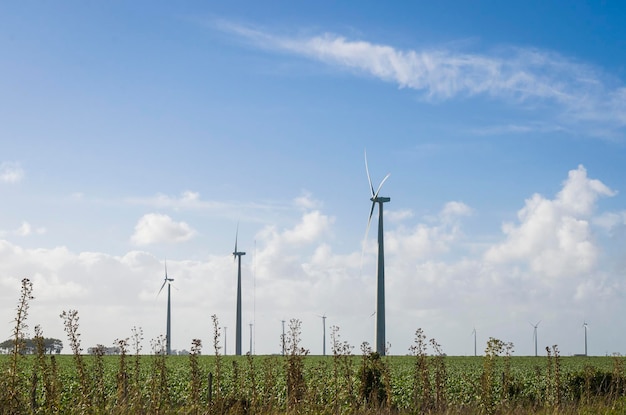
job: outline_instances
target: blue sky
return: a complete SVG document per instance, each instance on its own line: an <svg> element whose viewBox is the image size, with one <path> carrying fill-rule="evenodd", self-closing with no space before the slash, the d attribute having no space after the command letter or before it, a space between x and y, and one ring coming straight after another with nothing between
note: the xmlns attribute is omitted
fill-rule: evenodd
<svg viewBox="0 0 626 415"><path fill-rule="evenodd" d="M254 321L256 353L278 352L281 319L299 318L303 323L303 346L321 354L321 313L358 352L361 341L374 342L375 228L362 245L370 204L364 161L365 148L374 185L391 172L380 194L391 197L385 216L388 339L392 354L407 354L417 327L438 340L447 354L473 354L472 328L483 346L490 336L514 342L517 355L534 353L531 325L539 321L539 346L558 344L564 355L582 352L583 321L589 322L591 354L626 353L626 342L618 315L624 313L626 202L623 195L626 159L626 11L617 2L476 2L446 2L394 5L365 2L226 2L7 3L0 6L0 293L4 321L11 321L21 277L32 277L35 293L29 324L41 324L45 335L64 338L60 311L78 308L85 347L129 336L132 326L143 327L147 341L164 332L165 297L155 297L162 281L165 256L177 290L173 290L173 348L188 349L192 338L201 338L210 354L210 315L216 314L227 329L229 353L233 350L236 270L231 253L239 222L239 247L249 253L244 257L244 325Z"/></svg>

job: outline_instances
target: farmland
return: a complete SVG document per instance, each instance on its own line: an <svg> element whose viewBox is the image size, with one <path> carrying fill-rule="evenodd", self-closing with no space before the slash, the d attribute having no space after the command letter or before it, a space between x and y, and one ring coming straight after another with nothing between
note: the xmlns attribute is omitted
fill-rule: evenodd
<svg viewBox="0 0 626 415"><path fill-rule="evenodd" d="M17 379L13 385L17 393L10 396L9 375L3 378L3 413L28 413L378 413L520 413L545 411L551 413L621 413L625 409L623 357L519 357L494 354L476 357L451 357L440 355L389 356L381 357L368 351L361 355L351 355L346 344L336 347L332 356L308 356L305 350L292 348L288 356L239 356L201 355L197 343L193 354L186 356L124 354L120 356L82 355L32 355L19 357ZM10 366L11 356L2 356L1 362L5 374Z"/></svg>

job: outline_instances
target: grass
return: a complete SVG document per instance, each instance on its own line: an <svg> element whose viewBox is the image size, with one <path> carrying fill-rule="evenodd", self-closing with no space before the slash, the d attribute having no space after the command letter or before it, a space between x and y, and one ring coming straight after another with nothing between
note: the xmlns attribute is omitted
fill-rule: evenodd
<svg viewBox="0 0 626 415"><path fill-rule="evenodd" d="M165 356L163 336L151 341L152 354L144 354L141 348L142 330L133 328L131 337L114 341L121 351L119 356L104 356L100 347L93 356L82 354L78 311L72 310L61 313L73 355L45 355L42 328L35 327L37 354L22 355L23 340L29 301L33 299L30 281L24 280L16 311L13 354L0 356L0 414L388 414L621 414L626 413L626 381L623 357L561 357L557 345L547 349L545 357L513 357L513 344L490 338L483 357L450 357L443 354L441 346L418 329L410 356L378 356L366 342L361 345L359 354L353 355L354 347L341 340L338 326L331 329L332 356L311 356L300 344L300 321L291 319L285 339L286 356L221 356L219 320L213 315L213 353L202 355L202 344L198 339L192 342L190 356Z"/></svg>

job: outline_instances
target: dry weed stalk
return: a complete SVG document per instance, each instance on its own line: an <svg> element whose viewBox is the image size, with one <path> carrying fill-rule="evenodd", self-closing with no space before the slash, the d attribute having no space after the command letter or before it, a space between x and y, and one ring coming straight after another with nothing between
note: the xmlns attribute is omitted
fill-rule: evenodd
<svg viewBox="0 0 626 415"><path fill-rule="evenodd" d="M75 365L78 373L78 377L80 393L79 405L82 410L87 411L88 408L91 408L91 391L89 387L89 381L86 366L82 354L79 329L79 318L77 310L70 310L66 311L63 311L60 316L64 322L64 329L67 334L72 351Z"/></svg>
<svg viewBox="0 0 626 415"><path fill-rule="evenodd" d="M28 327L26 323L30 302L34 298L32 294L33 288L32 283L27 277L21 280L21 291L16 310L15 325L12 336L13 344L9 365L8 373L3 383L5 383L0 396L0 404L7 414L19 414L25 411L27 406L22 397L23 386L21 363L25 347L25 338Z"/></svg>
<svg viewBox="0 0 626 415"><path fill-rule="evenodd" d="M298 410L306 393L306 384L304 376L304 357L308 355L309 351L300 346L301 337L301 321L297 319L291 319L289 323L289 327L286 345L287 349L286 364L287 400L288 411Z"/></svg>
<svg viewBox="0 0 626 415"><path fill-rule="evenodd" d="M202 384L202 377L199 366L198 357L201 353L202 344L200 339L192 339L191 351L189 358L191 379L190 382L191 410L192 413L197 414L200 407L200 392Z"/></svg>
<svg viewBox="0 0 626 415"><path fill-rule="evenodd" d="M413 388L412 392L414 409L419 413L429 411L433 405L430 380L430 371L427 358L427 349L426 336L420 327L415 331L414 343L409 349L412 355L416 357L413 375Z"/></svg>

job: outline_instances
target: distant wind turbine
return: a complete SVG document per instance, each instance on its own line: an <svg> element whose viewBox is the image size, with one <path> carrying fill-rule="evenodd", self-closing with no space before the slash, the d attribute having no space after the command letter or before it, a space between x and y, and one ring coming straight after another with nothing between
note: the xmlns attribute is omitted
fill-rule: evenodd
<svg viewBox="0 0 626 415"><path fill-rule="evenodd" d="M585 349L584 355L586 356L588 355L587 342L587 329L588 325L585 321L583 324L584 332L584 351Z"/></svg>
<svg viewBox="0 0 626 415"><path fill-rule="evenodd" d="M477 332L475 327L472 332L472 334L474 338L474 355L476 358L477 354L477 342L476 340Z"/></svg>
<svg viewBox="0 0 626 415"><path fill-rule="evenodd" d="M164 281L157 295L158 296L161 292L167 283L167 312L166 335L166 354L169 355L171 354L171 282L175 280L168 277L166 259L165 262L165 272Z"/></svg>
<svg viewBox="0 0 626 415"><path fill-rule="evenodd" d="M224 355L227 355L227 326L224 326Z"/></svg>
<svg viewBox="0 0 626 415"><path fill-rule="evenodd" d="M323 324L323 356L326 356L326 319L327 317L324 312L324 314L320 316L318 314L318 317L322 318Z"/></svg>
<svg viewBox="0 0 626 415"><path fill-rule="evenodd" d="M541 320L535 324L529 323L534 329L533 332L533 338L535 350L535 357L539 356L538 355L537 343L538 339L537 332L538 325L540 324Z"/></svg>
<svg viewBox="0 0 626 415"><path fill-rule="evenodd" d="M241 252L237 250L238 232L238 224L237 226L236 237L234 250L233 255L236 260L238 260L238 269L237 288L236 311L236 341L235 347L236 349L235 354L238 356L242 354L242 316L241 283L241 256L246 254L245 252Z"/></svg>
<svg viewBox="0 0 626 415"><path fill-rule="evenodd" d="M285 320L281 320L282 326L282 334L281 338L282 346L282 354L284 357L285 353Z"/></svg>
<svg viewBox="0 0 626 415"><path fill-rule="evenodd" d="M366 152L365 155L365 166L369 184L371 191L371 198L372 204L366 230L366 238L371 222L376 203L379 207L378 230L378 250L377 273L377 297L376 320L376 351L379 355L384 356L386 352L385 327L385 294L384 271L384 249L383 226L383 204L390 201L390 197L380 197L379 193L384 182L389 178L390 174L386 175L375 192L372 184L367 162Z"/></svg>
<svg viewBox="0 0 626 415"><path fill-rule="evenodd" d="M250 342L249 353L252 357L253 351L253 323L249 323L250 331Z"/></svg>

